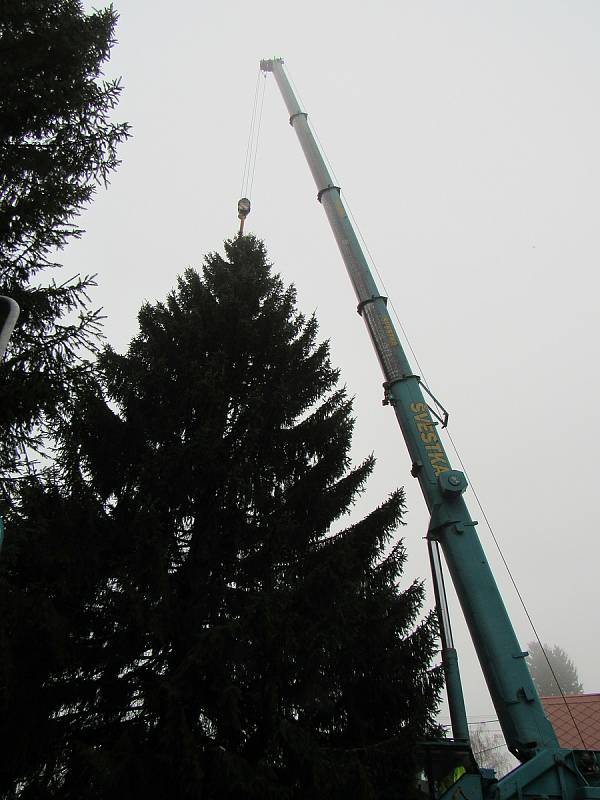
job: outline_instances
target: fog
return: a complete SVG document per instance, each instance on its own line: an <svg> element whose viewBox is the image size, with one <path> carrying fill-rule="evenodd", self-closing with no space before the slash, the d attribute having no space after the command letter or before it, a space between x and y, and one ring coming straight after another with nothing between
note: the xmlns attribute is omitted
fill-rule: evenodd
<svg viewBox="0 0 600 800"><path fill-rule="evenodd" d="M596 613L600 603L596 442L600 384L598 376L598 303L600 143L600 5L592 0L565 3L558 0L466 2L313 2L202 3L174 0L169 5L116 0L121 22L107 76L122 75L124 90L116 118L130 121L134 137L121 148L122 166L80 221L88 233L64 252L65 271L99 274L93 302L105 308L107 338L122 349L136 330L136 314L141 302L163 298L186 266L200 266L205 253L216 250L238 230L237 206L259 59L283 56L363 235L432 390L450 412L450 431L542 640L563 646L577 666L586 692L600 691ZM392 410L382 406L382 377L308 169L274 81L268 75L250 215L245 230L262 238L283 281L296 284L301 311L317 314L322 337L331 340L332 358L355 401L357 423L352 454L356 463L373 451L378 460L375 474L355 513L364 514L401 484L407 489L408 511L403 533L409 554L403 585L417 577L427 579L429 605L433 603L426 548L427 514ZM456 600L449 597L470 721L495 718ZM522 645L535 638L472 495L468 502Z"/></svg>

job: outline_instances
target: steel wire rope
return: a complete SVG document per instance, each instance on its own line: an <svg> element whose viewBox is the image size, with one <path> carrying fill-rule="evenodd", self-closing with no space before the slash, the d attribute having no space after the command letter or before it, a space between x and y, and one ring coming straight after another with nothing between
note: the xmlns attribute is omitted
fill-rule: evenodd
<svg viewBox="0 0 600 800"><path fill-rule="evenodd" d="M464 473L480 511L504 566L542 652L571 719L584 748L586 747L583 737L547 654L538 634L537 629L514 577L490 522L468 473L449 429L445 427L445 432ZM389 295L383 278L372 255L356 219L353 214L346 192L344 190L345 206L358 234L360 240L379 279L384 293L388 295L390 307L420 374L421 380L429 391L429 384L404 326ZM312 130L322 155L336 184L339 184L332 165L327 155L314 124L309 119L309 124ZM301 106L305 106L295 85L288 72L289 78ZM443 414L444 410L432 394L432 398L439 411Z"/></svg>
<svg viewBox="0 0 600 800"><path fill-rule="evenodd" d="M263 74L263 86L259 112L258 115L258 119L256 129L256 134L254 148L254 156L253 160L249 190L248 199L252 199L252 194L255 175L258 150L261 128L263 110L266 87L266 73Z"/></svg>
<svg viewBox="0 0 600 800"><path fill-rule="evenodd" d="M422 381L426 388L430 391L430 386L414 349L402 322L390 297L382 275L379 270L352 210L346 190L341 190L344 196L346 208L368 257L370 263L378 277L384 292L388 297L390 307L420 374ZM307 121L314 135L321 153L327 165L336 184L340 184L334 169L311 118L307 116ZM297 96L301 107L306 107L288 70L288 77ZM444 414L444 410L432 393L432 398L440 412Z"/></svg>
<svg viewBox="0 0 600 800"><path fill-rule="evenodd" d="M382 275L379 270L352 210L346 190L341 190L343 194L347 211L368 257L370 263L378 277L385 295L389 295ZM423 383L429 391L430 387L415 351L402 322L396 310L392 299L388 298L391 309L411 354L419 371ZM340 183L330 160L310 116L307 121L315 137L321 154L327 165L336 184ZM288 77L301 106L306 107L288 70ZM431 396L440 411L444 411L437 400Z"/></svg>
<svg viewBox="0 0 600 800"><path fill-rule="evenodd" d="M353 214L346 192L344 191L348 213L356 229L367 254L370 262L378 277L382 288L386 296L388 296L388 301L394 317L402 333L403 337L419 371L421 381L426 388L430 391L430 385L410 340L407 332L396 310L393 300L389 297L389 293L384 280L380 272L372 255L356 219ZM444 414L444 409L433 395L431 396L440 413Z"/></svg>
<svg viewBox="0 0 600 800"><path fill-rule="evenodd" d="M499 720L476 721L469 721L466 723L470 726L476 726L490 724L494 723L499 725ZM495 736L502 736L504 740L504 734L501 727L496 728L486 728L485 733L494 735ZM438 722L443 728L450 729L451 727L451 720L442 720ZM501 743L493 746L489 748L490 750L504 747L508 750L508 747L505 740ZM488 748L474 753L475 757L489 751Z"/></svg>
<svg viewBox="0 0 600 800"><path fill-rule="evenodd" d="M497 550L514 588L555 682L571 719L584 748L586 747L583 737L547 654L538 634L537 629L514 577L490 522L467 470L449 429L445 427L445 432L464 473ZM385 295L389 295L383 278L372 255L356 219L353 214L346 192L344 190L345 206L372 265L379 279ZM400 319L392 299L390 297L389 302L391 309L417 367L424 385L429 389L429 384L404 326ZM331 164L324 150L314 125L311 125L321 151L326 162L329 166L333 177L338 182ZM440 405L436 398L432 395L433 401L442 414L444 410Z"/></svg>
<svg viewBox="0 0 600 800"><path fill-rule="evenodd" d="M500 545L493 529L461 457L450 431L446 427L446 433L461 467L469 484L474 497L509 577L539 646L558 689L562 699L584 748L586 748L585 741L577 723L546 651L542 643L535 625Z"/></svg>
<svg viewBox="0 0 600 800"><path fill-rule="evenodd" d="M255 87L251 118L244 162L240 192L240 197L244 197L244 193L248 188L248 183L249 169L252 158L252 151L253 143L259 92L261 72L259 68Z"/></svg>
<svg viewBox="0 0 600 800"><path fill-rule="evenodd" d="M312 117L307 114L306 119L318 145L320 153L329 169L331 176L337 185L339 182L336 173L318 134L318 132L312 121ZM288 78L297 97L301 108L306 108L305 104L288 70L287 72Z"/></svg>
<svg viewBox="0 0 600 800"><path fill-rule="evenodd" d="M475 753L474 751L473 755L476 757L489 752L496 749L503 748L507 748L507 746L505 742L503 742L503 743L492 746L479 751Z"/></svg>
<svg viewBox="0 0 600 800"><path fill-rule="evenodd" d="M499 724L499 718L492 719L480 720L474 720L472 719L467 721L467 725L473 726L489 724ZM451 720L445 716L441 718L440 723L445 726L449 726L451 724Z"/></svg>

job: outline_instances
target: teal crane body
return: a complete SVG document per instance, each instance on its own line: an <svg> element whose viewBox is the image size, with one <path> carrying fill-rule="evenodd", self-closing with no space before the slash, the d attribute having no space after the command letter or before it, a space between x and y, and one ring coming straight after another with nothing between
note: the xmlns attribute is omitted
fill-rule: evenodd
<svg viewBox="0 0 600 800"><path fill-rule="evenodd" d="M449 797L459 786L464 798L494 797L500 800L524 796L600 799L600 755L584 751L570 751L561 749L532 681L525 659L527 654L520 646L476 531L476 522L472 519L463 497L467 482L464 473L453 469L438 432L439 424L428 404L420 378L412 370L387 309L387 300L379 291L344 205L339 187L335 185L308 122L307 114L301 108L285 72L282 59L261 61L261 70L273 73L290 115L290 119L316 183L318 199L323 206L356 294L358 311L366 325L384 376L384 399L394 410L412 461L412 475L418 479L430 514L428 540L441 548L475 647L481 667L509 749L522 762L521 766L500 781L490 781L484 769L479 775L466 774L447 792ZM445 654L444 664L454 740L468 740L468 730L455 652L443 639ZM598 768L597 782L593 777L595 763Z"/></svg>

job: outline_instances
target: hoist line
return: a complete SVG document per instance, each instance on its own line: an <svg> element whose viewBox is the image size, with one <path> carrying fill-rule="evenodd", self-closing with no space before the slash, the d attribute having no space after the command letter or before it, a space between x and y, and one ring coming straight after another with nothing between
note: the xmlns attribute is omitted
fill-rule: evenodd
<svg viewBox="0 0 600 800"><path fill-rule="evenodd" d="M384 280L379 270L352 210L347 193L342 187L341 191L344 196L347 212L355 227L361 242L368 256L370 263L378 277L385 295L389 295ZM430 389L429 385L418 358L402 322L390 297L389 303L397 323L401 331L419 372L423 383L427 389ZM314 135L319 147L321 153L327 165L336 184L340 184L333 166L322 143L317 130L310 117L308 117L307 121ZM306 107L299 92L298 91L288 68L287 72L288 78L294 90L302 107ZM444 411L434 396L433 399L439 411L443 414Z"/></svg>
<svg viewBox="0 0 600 800"><path fill-rule="evenodd" d="M317 142L321 153L336 184L340 184L332 164L322 143L311 117L307 115L307 122ZM301 107L306 108L306 106L301 97L288 71L288 77L297 96Z"/></svg>
<svg viewBox="0 0 600 800"><path fill-rule="evenodd" d="M485 511L452 437L450 432L446 427L446 433L471 489L472 493L484 519L486 525L489 531L523 609L555 682L559 690L562 699L585 750L586 746L584 739L571 709L544 647L538 634L537 629L523 597L520 591Z"/></svg>
<svg viewBox="0 0 600 800"><path fill-rule="evenodd" d="M500 748L506 748L506 744L504 742L499 744L497 744L474 753L472 754L476 757Z"/></svg>
<svg viewBox="0 0 600 800"><path fill-rule="evenodd" d="M263 87L258 118L254 150L254 154L248 197L250 199L252 198L252 194L256 168L256 164L260 137L262 118L266 88L266 73L263 74ZM260 76L260 69L259 74Z"/></svg>
<svg viewBox="0 0 600 800"><path fill-rule="evenodd" d="M461 456L450 432L446 426L445 430L458 461L468 481L474 497L482 515L521 604L537 641L539 645L577 732L585 749L585 742L554 671L539 636L531 615L524 600L487 515L467 471ZM388 295L384 280L371 253L357 221L352 212L346 192L344 190L345 205L349 216L352 221L373 268L379 279L384 293ZM395 308L393 301L389 299L390 307L420 374L421 379L425 387L429 389L428 382L405 328ZM323 157L335 181L339 185L335 172L311 119L307 119ZM288 70L288 78L302 107L306 107L300 95ZM443 414L444 410L432 394L432 398L439 411Z"/></svg>
<svg viewBox="0 0 600 800"><path fill-rule="evenodd" d="M249 174L249 167L252 157L252 151L253 143L259 92L261 72L259 67L256 83L253 102L250 126L243 169L240 193L240 197L244 196L244 193L247 188L247 178Z"/></svg>
<svg viewBox="0 0 600 800"><path fill-rule="evenodd" d="M248 138L245 157L240 194L241 197L247 189L247 181L251 160L257 109L260 83L260 70L259 70L256 81L252 109Z"/></svg>
<svg viewBox="0 0 600 800"><path fill-rule="evenodd" d="M383 291L388 298L389 306L406 342L408 348L413 358L418 370L421 381L426 388L431 391L427 378L416 353L413 347L407 332L396 310L393 300L389 298L389 294L383 278L377 266L353 214L345 192L344 193L348 212L355 226L373 267L380 281ZM431 395L439 411L443 414L444 410L433 395Z"/></svg>

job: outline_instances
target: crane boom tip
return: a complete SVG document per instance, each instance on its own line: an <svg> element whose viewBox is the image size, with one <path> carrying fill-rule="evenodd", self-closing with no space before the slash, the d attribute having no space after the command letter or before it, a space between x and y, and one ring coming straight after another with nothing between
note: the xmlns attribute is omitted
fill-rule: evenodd
<svg viewBox="0 0 600 800"><path fill-rule="evenodd" d="M260 69L264 72L273 72L273 64L278 63L283 64L283 58L274 58L272 59L266 59L260 61Z"/></svg>

